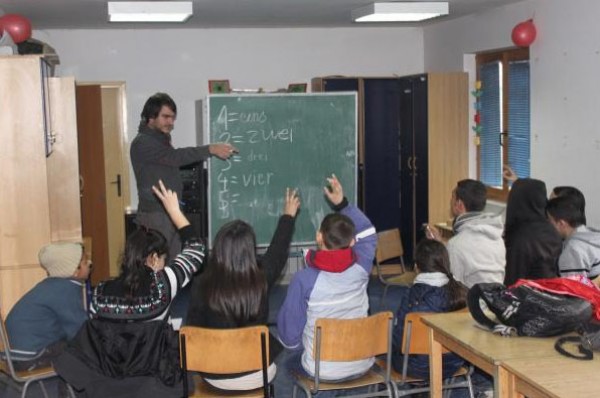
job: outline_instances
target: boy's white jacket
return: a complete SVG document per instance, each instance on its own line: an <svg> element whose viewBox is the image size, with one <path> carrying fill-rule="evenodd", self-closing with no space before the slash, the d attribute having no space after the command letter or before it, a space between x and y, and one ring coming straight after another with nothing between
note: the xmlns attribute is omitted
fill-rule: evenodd
<svg viewBox="0 0 600 398"><path fill-rule="evenodd" d="M355 263L342 272L336 273L323 271L313 267L308 267L296 273L289 286L286 298L278 316L278 330L280 341L288 348L303 348L302 365L306 372L314 376L315 370L315 362L313 356L313 345L316 319L321 318L352 319L368 316L369 303L367 293L367 287L373 263L377 239L376 231L366 216L356 206L348 206L340 212L351 218L355 225L357 233L356 240L353 250L356 259ZM349 362L320 362L320 378L327 380L336 380L364 373L374 364L374 358Z"/></svg>

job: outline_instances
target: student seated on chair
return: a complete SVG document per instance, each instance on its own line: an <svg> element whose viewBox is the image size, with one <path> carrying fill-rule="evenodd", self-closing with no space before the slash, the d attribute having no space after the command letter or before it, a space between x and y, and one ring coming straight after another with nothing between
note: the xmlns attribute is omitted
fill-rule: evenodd
<svg viewBox="0 0 600 398"><path fill-rule="evenodd" d="M287 295L278 315L278 331L281 342L289 349L303 349L301 360L302 368L312 377L315 373L315 360L313 356L313 347L316 319L321 318L354 319L368 316L369 303L367 293L367 286L373 263L377 239L375 230L368 218L355 205L349 205L343 194L342 185L333 174L328 180L329 184L324 190L326 196L337 212L325 216L316 235L318 250L309 252L306 257L308 267L295 274L288 288ZM320 377L324 380L339 380L364 374L374 364L374 358L349 362L321 362Z"/></svg>
<svg viewBox="0 0 600 398"><path fill-rule="evenodd" d="M85 397L111 397L116 396L139 397L179 397L182 389L177 336L168 322L171 302L183 286L191 281L193 275L201 269L204 262L205 246L197 238L192 227L180 208L177 193L169 189L159 179L158 187L153 186L154 193L162 203L181 236L184 248L167 266L169 245L163 235L157 231L140 228L127 239L122 259L120 277L99 283L93 292L91 305L92 319L87 321L54 363L57 373L78 391L85 391Z"/></svg>
<svg viewBox="0 0 600 398"><path fill-rule="evenodd" d="M446 243L450 259L450 269L457 280L470 288L477 283L486 283L491 282L502 283L504 279L506 260L506 252L504 242L502 238L503 230L503 224L501 216L483 211L487 201L487 194L485 185L479 181L468 179L458 181L452 193L450 202L451 210L454 219L452 227L455 235ZM435 226L431 226L427 235L430 239L441 240L439 231Z"/></svg>
<svg viewBox="0 0 600 398"><path fill-rule="evenodd" d="M438 313L455 311L465 307L466 301L467 288L455 279L450 271L448 252L443 244L435 240L424 239L417 245L415 253L415 271L417 275L407 294L402 299L396 315L393 337L392 363L395 370L402 373L403 357L401 350L404 331L404 325L406 314L414 312L434 312ZM429 357L425 355L409 355L407 374L415 378L429 379ZM463 360L454 354L449 353L443 355L443 378L451 377L463 364Z"/></svg>
<svg viewBox="0 0 600 398"><path fill-rule="evenodd" d="M241 220L234 220L222 226L216 235L210 257L204 272L192 285L191 298L187 316L187 325L219 329L230 329L267 324L269 315L268 294L283 270L287 261L295 224L295 219L300 203L297 191L288 188L285 193L283 214L279 219L270 244L265 254L257 259L256 252L256 239L253 227ZM262 370L251 374L221 375L204 374L204 380L213 386L223 390L249 390L263 387ZM268 369L269 383L275 377L276 367L273 361L282 348L275 338L269 338L270 365Z"/></svg>
<svg viewBox="0 0 600 398"><path fill-rule="evenodd" d="M15 370L28 370L50 365L52 359L62 352L67 340L73 337L88 317L84 306L83 285L90 275L91 264L80 243L63 242L50 244L42 248L39 253L40 264L48 272L48 277L39 283L19 300L10 311L6 320L6 326Z"/></svg>
<svg viewBox="0 0 600 398"><path fill-rule="evenodd" d="M546 209L547 214L550 222L556 229L563 240L563 247L558 262L560 276L582 275L591 279L597 278L600 274L600 231L585 226L585 214L579 200L574 196L566 196L559 196L549 200Z"/></svg>
<svg viewBox="0 0 600 398"><path fill-rule="evenodd" d="M174 259L168 259L169 247L167 240L159 231L141 228L134 232L127 240L123 254L120 275L116 279L100 282L93 291L90 309L94 318L112 321L134 321L138 322L168 319L170 304L179 291L190 282L194 274L200 270L204 262L205 247L195 235L194 230L180 208L177 193L165 187L159 179L159 187L152 186L154 193L161 201L178 230L185 247Z"/></svg>

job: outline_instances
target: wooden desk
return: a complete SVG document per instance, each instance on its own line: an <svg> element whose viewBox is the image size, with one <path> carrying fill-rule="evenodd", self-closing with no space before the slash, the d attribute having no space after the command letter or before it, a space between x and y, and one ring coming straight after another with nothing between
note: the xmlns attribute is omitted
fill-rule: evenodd
<svg viewBox="0 0 600 398"><path fill-rule="evenodd" d="M510 396L510 375L508 370L500 365L506 360L513 358L538 358L555 354L554 345L556 338L502 337L477 327L476 323L468 312L427 315L423 317L423 321L429 328L430 348L431 346L430 366L431 397L438 398L442 396L442 346L455 353L494 377L494 386L495 396L504 398Z"/></svg>
<svg viewBox="0 0 600 398"><path fill-rule="evenodd" d="M538 360L531 358L508 359L503 362L502 366L509 374L511 389L511 395L521 397L525 395L529 398L547 397L558 398L574 398L598 396L596 377L600 374L600 357L596 353L593 361L585 361L568 358L554 352L552 356Z"/></svg>

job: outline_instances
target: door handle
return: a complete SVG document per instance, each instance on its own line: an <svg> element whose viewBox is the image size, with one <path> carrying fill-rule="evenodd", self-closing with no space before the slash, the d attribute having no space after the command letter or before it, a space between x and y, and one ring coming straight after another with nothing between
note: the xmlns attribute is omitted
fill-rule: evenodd
<svg viewBox="0 0 600 398"><path fill-rule="evenodd" d="M417 162L417 156L414 156L413 159L413 170L416 171L417 169L416 160Z"/></svg>
<svg viewBox="0 0 600 398"><path fill-rule="evenodd" d="M120 174L117 174L116 181L111 181L110 184L116 184L117 186L117 191L118 197L121 197L121 178Z"/></svg>
<svg viewBox="0 0 600 398"><path fill-rule="evenodd" d="M412 170L411 159L412 161L412 156L410 156L407 161L407 166L409 170Z"/></svg>

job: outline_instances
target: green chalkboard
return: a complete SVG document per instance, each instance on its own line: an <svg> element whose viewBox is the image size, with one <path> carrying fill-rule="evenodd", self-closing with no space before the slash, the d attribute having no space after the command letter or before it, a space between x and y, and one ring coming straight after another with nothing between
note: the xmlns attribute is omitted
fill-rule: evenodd
<svg viewBox="0 0 600 398"><path fill-rule="evenodd" d="M270 241L283 207L283 200L286 187L298 188L301 200L301 209L296 222L294 243L300 245L314 243L316 231L323 217L330 212L322 190L326 183L326 178L333 173L340 179L347 197L352 203L356 200L357 128L356 93L314 94L266 94L244 95L226 94L208 96L207 105L209 142L228 142L236 146L240 152L226 161L212 160L209 164L209 237L211 243L222 224L235 219L241 219L254 226L258 245L267 245Z"/></svg>

